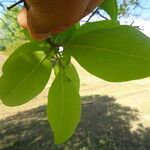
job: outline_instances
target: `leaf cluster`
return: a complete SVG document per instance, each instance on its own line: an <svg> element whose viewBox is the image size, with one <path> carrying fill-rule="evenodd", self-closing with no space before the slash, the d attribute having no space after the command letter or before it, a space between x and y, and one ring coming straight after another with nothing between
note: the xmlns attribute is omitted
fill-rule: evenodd
<svg viewBox="0 0 150 150"><path fill-rule="evenodd" d="M83 25L76 24L64 32L58 34L42 42L36 42L29 38L30 42L22 45L7 59L2 69L3 74L0 79L0 98L5 105L10 106L17 106L25 103L37 96L45 87L50 77L52 70L55 72L55 78L50 88L48 95L47 114L49 122L54 133L55 143L59 144L64 142L71 137L80 119L81 109L81 102L79 92L80 82L78 74L75 67L71 62L71 57L75 58L80 65L87 71L96 76L107 81L114 82L122 82L144 78L150 76L150 39L137 29L131 26L124 25L120 25L118 21L117 22L118 9L116 0L108 1L110 0L105 0L103 4L100 8L106 11L110 16L111 20L107 20L95 22L90 22Z"/></svg>

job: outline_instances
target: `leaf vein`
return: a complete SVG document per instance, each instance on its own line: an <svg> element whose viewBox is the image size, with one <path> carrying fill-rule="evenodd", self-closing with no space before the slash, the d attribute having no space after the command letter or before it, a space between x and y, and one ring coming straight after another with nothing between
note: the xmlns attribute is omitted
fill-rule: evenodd
<svg viewBox="0 0 150 150"><path fill-rule="evenodd" d="M31 71L19 84L13 89L11 90L13 91L9 91L11 92L7 95L6 95L4 99L8 99L6 98L13 93L17 88L23 84L26 79L30 77L30 76L41 64L46 58L46 56L44 56L39 63L35 66L34 67Z"/></svg>
<svg viewBox="0 0 150 150"><path fill-rule="evenodd" d="M102 48L98 48L89 46L81 45L83 46L79 45L71 45L67 44L66 46L71 47L86 48L89 49L93 49L99 51L105 51L113 53L116 53L130 57L138 58L142 60L150 62L150 60L146 59L144 59L140 56L131 55L121 52L115 51L108 49Z"/></svg>

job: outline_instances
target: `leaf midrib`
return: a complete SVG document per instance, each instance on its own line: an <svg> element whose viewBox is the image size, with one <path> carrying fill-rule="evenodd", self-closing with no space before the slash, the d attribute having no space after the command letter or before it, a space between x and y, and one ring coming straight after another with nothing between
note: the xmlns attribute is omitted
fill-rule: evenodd
<svg viewBox="0 0 150 150"><path fill-rule="evenodd" d="M61 100L61 106L60 119L60 131L62 128L62 124L64 112L64 107L63 109L64 105L64 91L63 80L63 76L61 72L60 76L61 74L61 97L62 95Z"/></svg>
<svg viewBox="0 0 150 150"><path fill-rule="evenodd" d="M10 93L4 97L4 99L8 99L6 98L9 97L17 88L23 84L26 79L30 77L33 72L41 65L46 58L46 57L45 55L42 59L41 57L41 61L35 66L33 68L29 74L17 85L14 89L13 88L11 92L10 90Z"/></svg>
<svg viewBox="0 0 150 150"><path fill-rule="evenodd" d="M144 57L132 55L128 55L128 54L116 51L110 50L111 49L102 48L98 48L90 46L80 45L76 45L68 44L64 46L71 47L75 47L82 48L93 49L97 51L106 51L111 53L115 53L123 55L130 57L138 58L142 60L150 62L150 60L144 59L142 58ZM91 52L92 52L92 51L91 50Z"/></svg>

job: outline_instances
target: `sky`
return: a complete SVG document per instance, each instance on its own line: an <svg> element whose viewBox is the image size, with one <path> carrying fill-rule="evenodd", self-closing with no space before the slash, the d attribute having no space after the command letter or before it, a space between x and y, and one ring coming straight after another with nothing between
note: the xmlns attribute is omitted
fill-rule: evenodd
<svg viewBox="0 0 150 150"><path fill-rule="evenodd" d="M140 18L136 18L133 17L129 19L129 17L127 22L126 23L123 19L121 22L121 24L128 24L133 22L134 19L133 27L134 26L138 26L140 30L148 36L150 37L150 20L148 20Z"/></svg>
<svg viewBox="0 0 150 150"><path fill-rule="evenodd" d="M149 19L150 21L150 0L141 0L141 6L146 9L137 9L136 11L140 14L141 13L142 14L141 18L145 19Z"/></svg>
<svg viewBox="0 0 150 150"><path fill-rule="evenodd" d="M148 36L150 37L150 0L141 0L142 3L141 4L142 7L144 7L144 9L141 9L139 8L133 11L138 14L139 14L139 17L134 16L130 16L130 17L126 19L122 19L121 22L123 24L129 24L133 22L134 22L133 25L135 26L139 26L142 32L143 32Z"/></svg>

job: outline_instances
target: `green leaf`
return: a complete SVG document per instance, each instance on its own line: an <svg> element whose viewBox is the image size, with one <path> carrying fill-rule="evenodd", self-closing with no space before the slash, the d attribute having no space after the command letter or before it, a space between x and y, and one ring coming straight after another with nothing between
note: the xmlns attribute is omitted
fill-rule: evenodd
<svg viewBox="0 0 150 150"><path fill-rule="evenodd" d="M44 48L39 45L36 43L28 43L19 47L8 59L2 68L3 74L0 79L0 98L5 105L10 106L15 106L23 104L34 98L36 96L43 90L46 85L50 75L51 71L51 67L50 62L46 57L44 52Z"/></svg>
<svg viewBox="0 0 150 150"><path fill-rule="evenodd" d="M56 44L60 44L60 45L65 43L69 41L69 40L75 32L78 27L78 24L76 24L74 25L65 31L60 33L57 35L53 37L52 38L53 42Z"/></svg>
<svg viewBox="0 0 150 150"><path fill-rule="evenodd" d="M101 3L100 8L107 12L109 16L110 16L112 20L117 20L118 10L117 0L104 0L102 4Z"/></svg>
<svg viewBox="0 0 150 150"><path fill-rule="evenodd" d="M59 64L55 64L53 68L54 69L54 73L55 77L57 76L60 70L60 68Z"/></svg>
<svg viewBox="0 0 150 150"><path fill-rule="evenodd" d="M67 65L65 69L67 77L71 80L75 87L76 87L77 91L79 91L80 87L80 81L78 73L76 69L72 63L71 63Z"/></svg>
<svg viewBox="0 0 150 150"><path fill-rule="evenodd" d="M104 29L98 29L87 33L82 35L77 38L72 40L63 47L65 47L65 51L69 53L78 61L81 66L94 75L108 81L117 82L139 79L144 78L150 76L150 39L145 35L134 27L126 26L121 26L112 28Z"/></svg>
<svg viewBox="0 0 150 150"><path fill-rule="evenodd" d="M80 27L72 37L71 39L76 38L82 34L86 33L87 32L92 31L97 29L110 28L114 27L119 26L119 22L111 20L102 20L104 21L90 22L86 23Z"/></svg>
<svg viewBox="0 0 150 150"><path fill-rule="evenodd" d="M78 92L75 87L73 82L70 80L66 74L65 70L61 70L60 72L55 79L53 83L49 92L48 101L48 119L54 133L55 141L56 144L60 144L63 143L71 137L80 119L81 108L80 97Z"/></svg>
<svg viewBox="0 0 150 150"><path fill-rule="evenodd" d="M66 64L64 69L65 69L67 77L72 81L78 92L80 88L80 81L78 73L76 69L73 64L69 62L69 63ZM59 73L61 69L61 68L60 64L56 64L54 67L54 73L56 77Z"/></svg>

